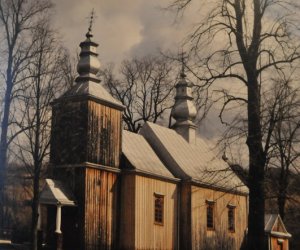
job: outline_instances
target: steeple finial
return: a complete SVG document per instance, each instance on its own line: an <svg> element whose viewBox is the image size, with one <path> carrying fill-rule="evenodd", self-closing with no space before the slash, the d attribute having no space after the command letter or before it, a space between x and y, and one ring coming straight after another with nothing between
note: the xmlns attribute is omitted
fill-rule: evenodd
<svg viewBox="0 0 300 250"><path fill-rule="evenodd" d="M92 40L93 35L92 34L92 28L95 17L95 15L94 8L91 13L89 24L88 32L86 34L86 39L82 42L80 44L81 49L79 63L78 61L77 70L79 74L80 75L76 78L76 82L80 83L88 81L99 82L100 82L100 80L97 75L98 72L100 68L100 63L97 57L98 55L97 50L98 44L93 41Z"/></svg>
<svg viewBox="0 0 300 250"><path fill-rule="evenodd" d="M182 51L183 52L179 53L181 65L181 69L180 76L181 78L185 78L186 77L185 70L185 60L187 59L186 52L183 51L183 47L182 49Z"/></svg>
<svg viewBox="0 0 300 250"><path fill-rule="evenodd" d="M88 32L86 33L86 37L88 38L93 37L92 33L92 29L94 22L94 21L96 17L95 18L95 13L94 8L93 8L90 14L89 20L90 18L89 23Z"/></svg>
<svg viewBox="0 0 300 250"><path fill-rule="evenodd" d="M92 30L92 28L94 20L94 16L95 14L94 9L92 9L90 19L88 31L91 32Z"/></svg>

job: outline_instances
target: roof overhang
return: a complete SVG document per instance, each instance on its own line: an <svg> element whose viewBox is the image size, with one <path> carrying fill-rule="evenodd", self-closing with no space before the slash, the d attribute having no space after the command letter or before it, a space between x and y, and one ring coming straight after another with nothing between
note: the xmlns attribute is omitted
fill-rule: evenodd
<svg viewBox="0 0 300 250"><path fill-rule="evenodd" d="M44 187L40 195L40 199L39 200L40 204L53 205L72 206L76 206L76 203L75 198L71 190L58 180L50 179L46 179L46 182Z"/></svg>
<svg viewBox="0 0 300 250"><path fill-rule="evenodd" d="M270 234L270 235L277 238L290 238L293 236L289 233L280 232L274 231L272 231L268 233Z"/></svg>

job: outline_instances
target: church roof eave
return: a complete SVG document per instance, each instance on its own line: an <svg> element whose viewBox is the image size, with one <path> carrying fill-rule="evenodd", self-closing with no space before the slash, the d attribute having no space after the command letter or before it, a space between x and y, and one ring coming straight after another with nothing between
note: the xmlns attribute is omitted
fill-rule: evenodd
<svg viewBox="0 0 300 250"><path fill-rule="evenodd" d="M197 138L196 145L188 143L181 135L177 134L174 130L167 128L146 121L140 132L146 139L170 171L178 178L185 180L191 179L196 184L222 190L228 192L235 192L247 194L249 192L247 188L230 168L227 163L217 157L202 139Z"/></svg>

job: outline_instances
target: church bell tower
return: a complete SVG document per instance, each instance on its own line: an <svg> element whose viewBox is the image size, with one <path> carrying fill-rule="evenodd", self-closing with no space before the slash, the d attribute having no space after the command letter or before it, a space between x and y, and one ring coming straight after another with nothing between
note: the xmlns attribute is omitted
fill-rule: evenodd
<svg viewBox="0 0 300 250"><path fill-rule="evenodd" d="M76 212L67 209L62 206L62 228L64 249L78 249L82 250L93 249L113 249L116 241L116 226L117 178L119 171L121 148L122 122L122 112L124 108L122 104L116 100L103 88L97 75L100 68L97 51L98 44L93 40L91 25L84 41L80 43L81 52L77 68L78 74L74 86L59 98L53 102L51 145L50 161L53 167L53 178L59 181L71 189L76 200ZM71 245L77 240L79 245Z"/></svg>

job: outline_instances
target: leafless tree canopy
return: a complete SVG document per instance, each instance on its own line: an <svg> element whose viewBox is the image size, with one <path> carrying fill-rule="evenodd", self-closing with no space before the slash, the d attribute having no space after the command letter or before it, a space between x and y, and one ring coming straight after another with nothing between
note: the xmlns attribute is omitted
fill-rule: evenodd
<svg viewBox="0 0 300 250"><path fill-rule="evenodd" d="M275 117L269 116L269 121L265 122L262 110L262 91L274 84L273 78L285 79L300 57L299 50L298 27L299 7L296 1L258 0L219 0L206 5L207 1L203 1L203 5L210 9L199 9L199 21L197 27L188 39L191 45L190 52L194 57L195 65L190 67L191 72L202 81L204 87L208 87L217 82L233 82L245 87L245 95L238 95L232 94L225 89L222 91L224 103L220 116L222 121L224 111L234 103L245 104L246 112L245 123L234 123L235 128L240 134L244 134L246 127L247 144L249 152L249 187L250 191L248 249L264 249L264 172L267 161L267 156L272 147L272 138L275 128ZM177 0L170 6L180 12L192 7L194 0ZM232 126L232 122L226 125Z"/></svg>
<svg viewBox="0 0 300 250"><path fill-rule="evenodd" d="M274 87L269 94L270 98L266 98L268 103L266 103L266 116L268 117L267 121L274 123L274 130L270 139L270 150L267 159L267 166L278 169L280 174L277 178L277 188L273 190L272 195L277 197L278 210L282 218L285 219L286 204L289 199L293 199L289 192L292 180L291 176L295 174L299 174L299 161L300 151L299 147L300 137L300 95L299 88L292 85L289 80L276 82Z"/></svg>
<svg viewBox="0 0 300 250"><path fill-rule="evenodd" d="M27 77L23 72L27 67L32 56L33 43L27 38L34 27L47 15L45 15L51 7L51 1L45 1L9 0L0 0L0 16L1 38L1 56L3 68L1 68L1 80L4 87L2 101L3 99L2 107L0 149L0 228L4 225L4 219L2 214L4 191L4 179L7 161L7 151L9 144L15 136L9 131L9 127L13 122L11 119L14 113L11 106L12 101L20 95L19 84L24 81Z"/></svg>
<svg viewBox="0 0 300 250"><path fill-rule="evenodd" d="M139 59L125 60L121 65L120 70L116 76L113 73L111 68L106 70L103 72L104 84L112 95L116 98L121 101L126 108L123 114L123 120L127 129L134 132L138 131L143 122L148 121L156 123L159 119L163 119L165 114L172 106L174 97L173 92L174 86L176 82L177 72L172 68L172 64L166 59L161 57L146 57Z"/></svg>
<svg viewBox="0 0 300 250"><path fill-rule="evenodd" d="M49 148L50 144L51 112L51 107L50 103L61 94L69 87L65 77L64 66L70 64L69 59L65 49L63 49L57 39L57 34L51 29L48 19L40 23L32 30L31 36L34 43L32 50L32 57L24 73L28 77L20 85L20 97L12 103L18 108L19 112L15 112L16 116L15 122L18 128L23 133L14 142L16 150L15 156L26 168L32 180L32 191L33 195L32 202L32 221L31 225L32 241L32 249L37 249L37 231L38 209L38 203L40 187L40 181L44 168L48 161Z"/></svg>

